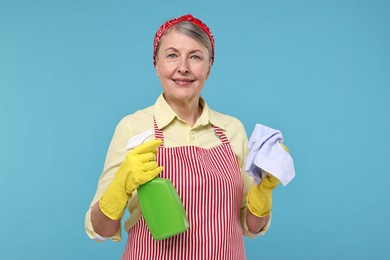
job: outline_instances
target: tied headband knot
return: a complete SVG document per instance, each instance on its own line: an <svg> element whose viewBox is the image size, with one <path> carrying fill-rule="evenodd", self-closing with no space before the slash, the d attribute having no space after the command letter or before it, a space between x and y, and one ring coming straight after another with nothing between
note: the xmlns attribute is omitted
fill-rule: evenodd
<svg viewBox="0 0 390 260"><path fill-rule="evenodd" d="M186 21L191 23L197 26L205 32L209 39L211 43L212 48L211 59L211 65L213 64L214 60L214 38L211 32L211 31L206 24L205 24L200 20L194 17L190 14L187 14L177 18L174 18L166 22L162 25L160 27L157 31L154 38L154 43L153 62L155 67L156 65L156 55L158 46L162 36L168 29L181 22Z"/></svg>

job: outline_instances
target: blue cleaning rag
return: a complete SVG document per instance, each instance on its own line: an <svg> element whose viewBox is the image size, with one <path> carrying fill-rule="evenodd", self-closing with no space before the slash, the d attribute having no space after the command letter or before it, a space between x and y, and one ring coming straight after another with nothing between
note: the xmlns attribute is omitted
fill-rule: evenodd
<svg viewBox="0 0 390 260"><path fill-rule="evenodd" d="M247 158L245 170L253 177L256 185L265 177L267 172L278 178L281 183L285 186L294 178L295 174L294 164L291 155L279 144L284 140L280 131L279 131L257 123L248 143L249 150L249 154Z"/></svg>

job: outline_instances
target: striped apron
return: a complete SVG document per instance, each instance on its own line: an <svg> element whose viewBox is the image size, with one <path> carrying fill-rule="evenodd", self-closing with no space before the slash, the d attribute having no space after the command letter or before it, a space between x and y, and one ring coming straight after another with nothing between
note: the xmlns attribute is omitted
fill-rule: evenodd
<svg viewBox="0 0 390 260"><path fill-rule="evenodd" d="M164 148L163 144L158 148L157 159L158 164L165 167L160 176L171 180L183 203L189 222L189 229L185 232L164 240L156 241L152 238L143 217L129 230L128 239L122 259L131 260L145 260L164 259L168 260L183 259L206 260L229 259L236 260L245 259L245 254L242 230L240 220L240 209L243 192L243 186L240 169L235 155L227 138L220 128L213 126L215 133L221 140L221 145L210 149L205 149L193 146L185 146L169 148ZM163 140L163 133L154 121L155 138Z"/></svg>

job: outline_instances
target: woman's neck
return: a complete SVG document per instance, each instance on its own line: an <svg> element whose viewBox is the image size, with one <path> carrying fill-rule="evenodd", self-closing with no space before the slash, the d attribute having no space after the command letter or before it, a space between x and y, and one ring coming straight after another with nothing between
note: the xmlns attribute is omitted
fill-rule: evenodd
<svg viewBox="0 0 390 260"><path fill-rule="evenodd" d="M200 116L202 112L203 108L201 106L199 101L199 97L193 100L189 101L175 100L164 97L167 102L172 109L180 118L184 120L192 127L193 127Z"/></svg>

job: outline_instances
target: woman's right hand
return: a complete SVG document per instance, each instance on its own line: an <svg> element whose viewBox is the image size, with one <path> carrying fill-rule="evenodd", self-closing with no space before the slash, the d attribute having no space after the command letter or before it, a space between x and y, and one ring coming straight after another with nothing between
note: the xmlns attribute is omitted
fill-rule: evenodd
<svg viewBox="0 0 390 260"><path fill-rule="evenodd" d="M129 152L117 171L113 180L103 194L99 202L100 210L108 217L113 220L121 219L125 211L128 200L135 189L136 189L141 185L155 178L164 168L158 165L156 159L157 149L161 144L162 140L152 140L137 147Z"/></svg>

